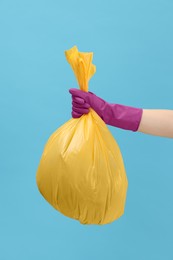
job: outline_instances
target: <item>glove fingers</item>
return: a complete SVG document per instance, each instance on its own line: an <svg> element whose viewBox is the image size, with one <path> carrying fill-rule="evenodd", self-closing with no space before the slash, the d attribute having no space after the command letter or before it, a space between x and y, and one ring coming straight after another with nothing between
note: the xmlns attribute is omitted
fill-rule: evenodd
<svg viewBox="0 0 173 260"><path fill-rule="evenodd" d="M79 104L84 104L85 102L85 100L79 97L77 97L73 95L72 96L73 101Z"/></svg>
<svg viewBox="0 0 173 260"><path fill-rule="evenodd" d="M71 88L70 90L69 88L69 92L73 95L72 96L84 99L85 101L87 98L88 92L83 91L78 89Z"/></svg>
<svg viewBox="0 0 173 260"><path fill-rule="evenodd" d="M88 114L89 113L89 109L87 108L78 108L73 106L72 109L73 111L78 113L79 114Z"/></svg>
<svg viewBox="0 0 173 260"><path fill-rule="evenodd" d="M78 113L77 113L73 111L72 112L71 114L73 118L79 118L83 115Z"/></svg>
<svg viewBox="0 0 173 260"><path fill-rule="evenodd" d="M90 108L90 105L88 103L80 104L73 101L72 102L72 106L78 108Z"/></svg>

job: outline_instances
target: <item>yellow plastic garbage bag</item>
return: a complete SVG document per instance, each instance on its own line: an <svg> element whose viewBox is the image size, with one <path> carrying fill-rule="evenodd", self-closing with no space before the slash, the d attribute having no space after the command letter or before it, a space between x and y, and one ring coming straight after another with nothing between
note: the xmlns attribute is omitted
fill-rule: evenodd
<svg viewBox="0 0 173 260"><path fill-rule="evenodd" d="M122 156L118 145L111 133L106 125L94 110L91 108L89 113L76 119L72 118L54 132L50 137L45 147L41 158L36 177L36 182L41 193L44 197L53 207L66 216L78 220L83 224L106 224L112 222L121 216L124 212L126 198L126 194L128 183ZM78 82L81 90L88 91L88 82L95 72L97 68L92 64L93 52L87 53L79 52L76 46L65 52L66 58L72 67Z"/></svg>

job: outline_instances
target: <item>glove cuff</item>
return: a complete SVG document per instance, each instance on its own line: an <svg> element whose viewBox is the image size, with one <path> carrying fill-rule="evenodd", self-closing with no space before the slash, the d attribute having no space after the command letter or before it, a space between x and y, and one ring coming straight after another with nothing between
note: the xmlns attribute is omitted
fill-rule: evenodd
<svg viewBox="0 0 173 260"><path fill-rule="evenodd" d="M142 117L143 109L139 108L132 107L130 106L126 106L118 104L112 104L106 103L104 111L103 119L105 122L106 123L113 126L127 130L130 130L135 132L138 130L140 122Z"/></svg>

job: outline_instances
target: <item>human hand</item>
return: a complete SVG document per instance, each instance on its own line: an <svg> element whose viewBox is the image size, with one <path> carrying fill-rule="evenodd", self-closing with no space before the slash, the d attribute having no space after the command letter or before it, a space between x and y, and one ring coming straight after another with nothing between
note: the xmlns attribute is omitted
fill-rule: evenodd
<svg viewBox="0 0 173 260"><path fill-rule="evenodd" d="M72 96L72 116L73 118L77 118L81 117L84 114L88 114L90 110L89 109L90 107L94 109L97 114L98 114L103 120L105 111L104 112L104 107L107 102L102 99L91 92L85 92L81 90L73 88L69 89L69 91Z"/></svg>

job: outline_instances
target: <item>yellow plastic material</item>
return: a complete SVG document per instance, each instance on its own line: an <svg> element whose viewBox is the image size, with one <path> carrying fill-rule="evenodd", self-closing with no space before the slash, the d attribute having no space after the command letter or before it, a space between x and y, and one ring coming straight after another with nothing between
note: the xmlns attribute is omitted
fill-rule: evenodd
<svg viewBox="0 0 173 260"><path fill-rule="evenodd" d="M72 118L54 132L50 137L44 149L37 172L36 179L39 190L44 197L53 207L66 216L78 220L83 224L98 224L102 225L112 222L121 216L124 212L128 183L122 156L118 145L106 125L94 110L90 108L90 112L86 115L82 115L80 118L74 119ZM65 52L66 58L72 67L79 84L81 90L88 91L88 81L94 75L96 68L92 63L93 53L85 53L79 52L76 46Z"/></svg>

